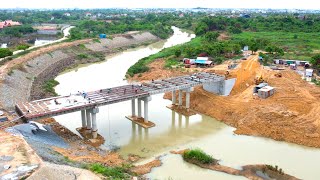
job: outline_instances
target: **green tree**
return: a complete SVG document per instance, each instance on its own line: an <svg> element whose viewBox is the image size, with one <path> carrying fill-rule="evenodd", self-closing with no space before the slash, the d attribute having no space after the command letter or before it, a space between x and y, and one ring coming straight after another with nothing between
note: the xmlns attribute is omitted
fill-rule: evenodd
<svg viewBox="0 0 320 180"><path fill-rule="evenodd" d="M311 60L310 61L310 62L313 66L314 68L319 69L320 69L320 54L315 54L317 55L313 56Z"/></svg>
<svg viewBox="0 0 320 180"><path fill-rule="evenodd" d="M0 48L0 58L5 58L3 57L11 56L13 54L12 50L11 52L8 48Z"/></svg>
<svg viewBox="0 0 320 180"><path fill-rule="evenodd" d="M205 37L208 42L212 42L216 41L219 36L219 33L218 32L210 31L211 32L207 32L205 35Z"/></svg>
<svg viewBox="0 0 320 180"><path fill-rule="evenodd" d="M254 41L251 45L250 49L251 49L253 55L257 50L258 52L259 47L257 43L255 42Z"/></svg>
<svg viewBox="0 0 320 180"><path fill-rule="evenodd" d="M175 50L175 55L176 57L180 57L182 53L180 49L176 49L178 50Z"/></svg>
<svg viewBox="0 0 320 180"><path fill-rule="evenodd" d="M207 25L208 24L206 24L202 22L200 23L199 23L195 30L195 34L198 36L205 34L208 30L209 29Z"/></svg>

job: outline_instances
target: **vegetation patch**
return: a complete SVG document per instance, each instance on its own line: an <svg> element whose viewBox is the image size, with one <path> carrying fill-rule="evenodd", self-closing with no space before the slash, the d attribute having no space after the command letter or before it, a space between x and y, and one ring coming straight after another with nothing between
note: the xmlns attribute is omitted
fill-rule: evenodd
<svg viewBox="0 0 320 180"><path fill-rule="evenodd" d="M87 165L87 167L86 168L96 173L101 174L106 177L113 179L129 179L130 177L131 176L127 173L129 172L128 167L122 166L124 167L107 167L98 163L93 164Z"/></svg>
<svg viewBox="0 0 320 180"><path fill-rule="evenodd" d="M86 54L79 54L78 53L77 58L81 60L82 59L87 59L89 56Z"/></svg>
<svg viewBox="0 0 320 180"><path fill-rule="evenodd" d="M60 83L59 82L53 79L46 81L43 86L43 88L46 92L51 93L56 96L59 95L55 92L54 87L56 86Z"/></svg>
<svg viewBox="0 0 320 180"><path fill-rule="evenodd" d="M219 161L215 159L210 155L206 154L203 150L199 149L191 149L193 150L188 150L183 153L183 159L187 161L195 161L199 162L203 164L215 164Z"/></svg>

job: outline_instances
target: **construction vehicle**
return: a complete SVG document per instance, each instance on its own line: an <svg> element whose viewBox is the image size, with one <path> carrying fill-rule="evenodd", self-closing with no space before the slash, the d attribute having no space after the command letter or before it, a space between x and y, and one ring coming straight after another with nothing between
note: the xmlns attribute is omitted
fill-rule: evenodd
<svg viewBox="0 0 320 180"><path fill-rule="evenodd" d="M262 76L261 74L261 76L257 76L254 80L256 85L260 85L258 84L265 82Z"/></svg>

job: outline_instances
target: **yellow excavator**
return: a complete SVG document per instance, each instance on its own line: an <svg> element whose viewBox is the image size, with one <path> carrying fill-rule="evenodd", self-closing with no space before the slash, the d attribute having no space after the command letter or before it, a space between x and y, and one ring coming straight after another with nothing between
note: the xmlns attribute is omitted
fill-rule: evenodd
<svg viewBox="0 0 320 180"><path fill-rule="evenodd" d="M265 82L262 75L258 76L257 75L255 79L254 80L256 85L260 85L258 84Z"/></svg>

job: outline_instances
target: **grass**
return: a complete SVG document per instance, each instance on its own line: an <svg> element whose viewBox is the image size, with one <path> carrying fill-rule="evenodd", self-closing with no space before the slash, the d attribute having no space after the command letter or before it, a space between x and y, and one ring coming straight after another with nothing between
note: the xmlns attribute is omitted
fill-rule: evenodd
<svg viewBox="0 0 320 180"><path fill-rule="evenodd" d="M234 34L232 38L234 40L242 40L255 38L259 38L266 39L270 44L282 47L285 51L286 52L284 56L282 58L290 59L309 60L310 60L313 55L319 51L320 47L320 39L318 38L320 35L318 32L314 33L294 32L296 33L290 32L245 32L238 34Z"/></svg>
<svg viewBox="0 0 320 180"><path fill-rule="evenodd" d="M164 67L167 68L172 68L172 66L175 66L180 64L179 60L177 59L171 58L167 58L165 62L165 63Z"/></svg>
<svg viewBox="0 0 320 180"><path fill-rule="evenodd" d="M92 40L92 41L96 43L100 43L102 42L98 39L96 38Z"/></svg>
<svg viewBox="0 0 320 180"><path fill-rule="evenodd" d="M93 164L91 164L86 167L88 169L96 173L101 174L106 177L110 177L112 179L128 179L129 177L128 173L127 175L128 170L127 167L107 167L97 163Z"/></svg>
<svg viewBox="0 0 320 180"><path fill-rule="evenodd" d="M188 150L183 153L183 159L186 160L194 160L204 164L208 164L215 163L218 161L215 159L210 155L206 154L203 150L199 149L191 149L193 150Z"/></svg>
<svg viewBox="0 0 320 180"><path fill-rule="evenodd" d="M53 79L46 81L43 86L43 89L47 92L51 93L56 96L57 94L54 89L54 87L58 85L59 83L59 82Z"/></svg>
<svg viewBox="0 0 320 180"><path fill-rule="evenodd" d="M77 55L77 58L81 60L82 59L87 59L89 56L86 54L81 54Z"/></svg>
<svg viewBox="0 0 320 180"><path fill-rule="evenodd" d="M316 84L318 86L320 86L320 81L316 80L317 79L312 79L312 82Z"/></svg>

